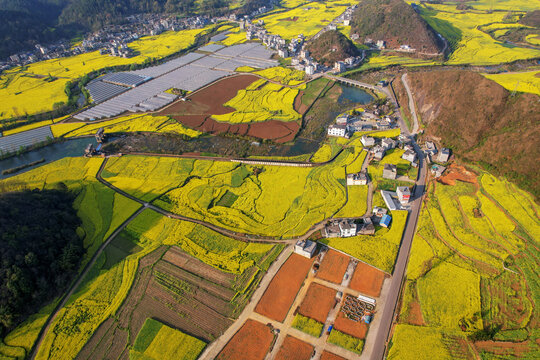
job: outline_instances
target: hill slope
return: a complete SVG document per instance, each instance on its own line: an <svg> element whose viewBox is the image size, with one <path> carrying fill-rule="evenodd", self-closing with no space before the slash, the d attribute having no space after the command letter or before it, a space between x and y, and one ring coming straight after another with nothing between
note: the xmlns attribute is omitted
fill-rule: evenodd
<svg viewBox="0 0 540 360"><path fill-rule="evenodd" d="M540 196L540 174L537 169L540 152L537 141L540 136L540 104L538 96L531 94L519 94L515 96L498 84L474 72L457 70L409 73L409 79L422 121L427 125L426 133L440 139L442 144L451 148L458 157L481 164L488 169L515 181L538 197Z"/></svg>
<svg viewBox="0 0 540 360"><path fill-rule="evenodd" d="M413 9L413 8L401 0L366 0L359 3L357 8L353 14L351 22L351 34L359 34L358 42L362 43L367 39L371 39L375 41L382 40L386 41L388 48L396 49L403 45L408 45L420 52L434 54L440 52L442 47L435 33L427 23Z"/></svg>
<svg viewBox="0 0 540 360"><path fill-rule="evenodd" d="M357 56L359 52L355 45L344 35L338 31L332 30L324 33L317 38L313 40L308 44L307 48L310 52L311 56L318 62L323 63L328 66L332 66L337 61L342 61L353 56Z"/></svg>

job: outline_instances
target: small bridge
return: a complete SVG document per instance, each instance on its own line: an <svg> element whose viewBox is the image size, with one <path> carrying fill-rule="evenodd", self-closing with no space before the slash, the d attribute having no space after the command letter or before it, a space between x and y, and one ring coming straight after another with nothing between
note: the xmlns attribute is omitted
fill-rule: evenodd
<svg viewBox="0 0 540 360"><path fill-rule="evenodd" d="M329 75L325 75L326 78L351 86L360 87L369 89L374 91L378 91L382 92L383 91L380 87L366 83L342 77L335 76Z"/></svg>

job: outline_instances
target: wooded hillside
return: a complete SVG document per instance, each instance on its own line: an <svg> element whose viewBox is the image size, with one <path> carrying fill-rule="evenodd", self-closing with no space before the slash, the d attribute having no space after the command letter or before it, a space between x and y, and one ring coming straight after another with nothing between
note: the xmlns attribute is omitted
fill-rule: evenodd
<svg viewBox="0 0 540 360"><path fill-rule="evenodd" d="M3 336L6 330L13 328L29 314L37 312L40 307L63 292L78 269L84 250L82 238L78 235L76 230L81 222L72 206L76 195L64 190L36 190L0 194L0 330Z"/></svg>
<svg viewBox="0 0 540 360"><path fill-rule="evenodd" d="M338 31L332 30L324 33L314 40L310 41L307 47L312 57L318 62L323 63L328 66L333 66L334 62L338 61L342 61L352 56L357 56L359 52L355 45L344 35Z"/></svg>

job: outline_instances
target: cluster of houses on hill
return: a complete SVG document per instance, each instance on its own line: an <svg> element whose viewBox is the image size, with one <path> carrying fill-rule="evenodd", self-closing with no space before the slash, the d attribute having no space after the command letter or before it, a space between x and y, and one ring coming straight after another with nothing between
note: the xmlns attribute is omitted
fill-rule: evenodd
<svg viewBox="0 0 540 360"><path fill-rule="evenodd" d="M169 15L147 14L140 14L127 17L125 23L120 25L107 25L100 30L86 35L80 43L74 46L67 40L61 41L46 45L37 44L34 49L21 52L12 55L5 61L0 63L0 71L16 66L26 65L37 61L72 56L97 50L104 54L106 53L115 56L129 57L132 53L127 44L144 36L157 35L165 31L179 31L185 29L192 29L201 28L211 23L215 23L225 19L200 16L182 19Z"/></svg>
<svg viewBox="0 0 540 360"><path fill-rule="evenodd" d="M434 163L431 168L432 175L436 178L440 177L447 168L441 164L446 164L450 160L451 152L449 148L443 148L439 151L433 141L426 141L422 149L425 157L428 164Z"/></svg>
<svg viewBox="0 0 540 360"><path fill-rule="evenodd" d="M336 123L328 126L327 133L330 136L349 138L354 132L377 130L389 130L398 127L395 119L389 116L380 117L373 112L364 111L357 115L342 114L336 118ZM372 145L364 145L365 146L374 146Z"/></svg>

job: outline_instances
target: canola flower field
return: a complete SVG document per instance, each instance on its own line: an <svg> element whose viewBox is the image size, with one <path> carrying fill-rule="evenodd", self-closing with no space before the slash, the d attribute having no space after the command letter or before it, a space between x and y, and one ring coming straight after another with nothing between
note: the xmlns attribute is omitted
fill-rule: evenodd
<svg viewBox="0 0 540 360"><path fill-rule="evenodd" d="M446 63L451 64L463 64L486 65L504 63L525 59L536 58L540 56L540 50L508 45L498 42L488 34L480 30L480 26L496 23L502 23L506 12L492 12L488 10L476 11L458 11L454 4L429 4L429 6L420 6L422 16L433 28L447 39L454 50ZM521 0L520 2L513 2L515 11L524 11L531 6L525 6ZM478 10L478 5L475 1L473 7Z"/></svg>
<svg viewBox="0 0 540 360"><path fill-rule="evenodd" d="M201 132L186 127L177 121L166 116L156 116L144 114L134 114L99 122L91 122L87 123L79 122L74 122L55 124L50 128L55 137L75 137L95 134L99 128L104 128L105 133L123 133L140 132L163 133L182 135L192 138L200 136Z"/></svg>
<svg viewBox="0 0 540 360"><path fill-rule="evenodd" d="M261 122L271 120L286 121L284 122L301 120L301 116L294 108L294 101L300 90L268 82L265 80L261 79L254 82L244 89L238 91L237 95L223 105L236 109L233 112L221 115L213 115L212 118L220 122L235 123L244 123Z"/></svg>
<svg viewBox="0 0 540 360"><path fill-rule="evenodd" d="M264 22L265 27L269 33L278 34L283 38L289 40L296 37L301 33L307 38L309 38L317 33L335 18L345 11L347 7L355 2L332 0L324 3L316 2L305 3L301 1L289 2L285 7L290 7L297 6L290 10L282 11L275 11L261 18Z"/></svg>
<svg viewBox="0 0 540 360"><path fill-rule="evenodd" d="M432 358L435 348L439 359L469 358L476 352L486 359L497 359L498 342L507 347L506 354L512 358L532 358L540 349L536 342L534 324L538 320L537 302L540 289L537 284L538 274L538 252L535 246L540 235L538 208L532 197L505 180L497 178L487 173L479 172L478 184L458 182L454 185L430 184L426 201L422 210L417 233L413 241L400 313L389 354L390 359L417 359L424 354ZM495 341L488 349L475 341L486 337ZM522 344L521 351L508 345L518 341ZM458 293L459 297L450 295Z"/></svg>
<svg viewBox="0 0 540 360"><path fill-rule="evenodd" d="M485 74L482 75L485 77L496 82L505 88L510 91L516 91L530 93L540 95L540 70L536 70L534 71L516 73Z"/></svg>
<svg viewBox="0 0 540 360"><path fill-rule="evenodd" d="M27 66L14 68L4 72L0 77L0 96L3 100L0 104L0 120L18 116L29 115L52 110L54 103L67 102L67 96L64 91L66 84L70 81L76 80L93 71L107 67L121 65L140 64L148 59L165 57L187 48L195 43L197 37L213 29L213 26L202 29L184 30L177 32L168 32L155 36L143 37L127 45L137 54L130 58L115 57L107 55L100 55L99 50L70 57L53 59L34 63ZM50 81L49 75L56 80Z"/></svg>

